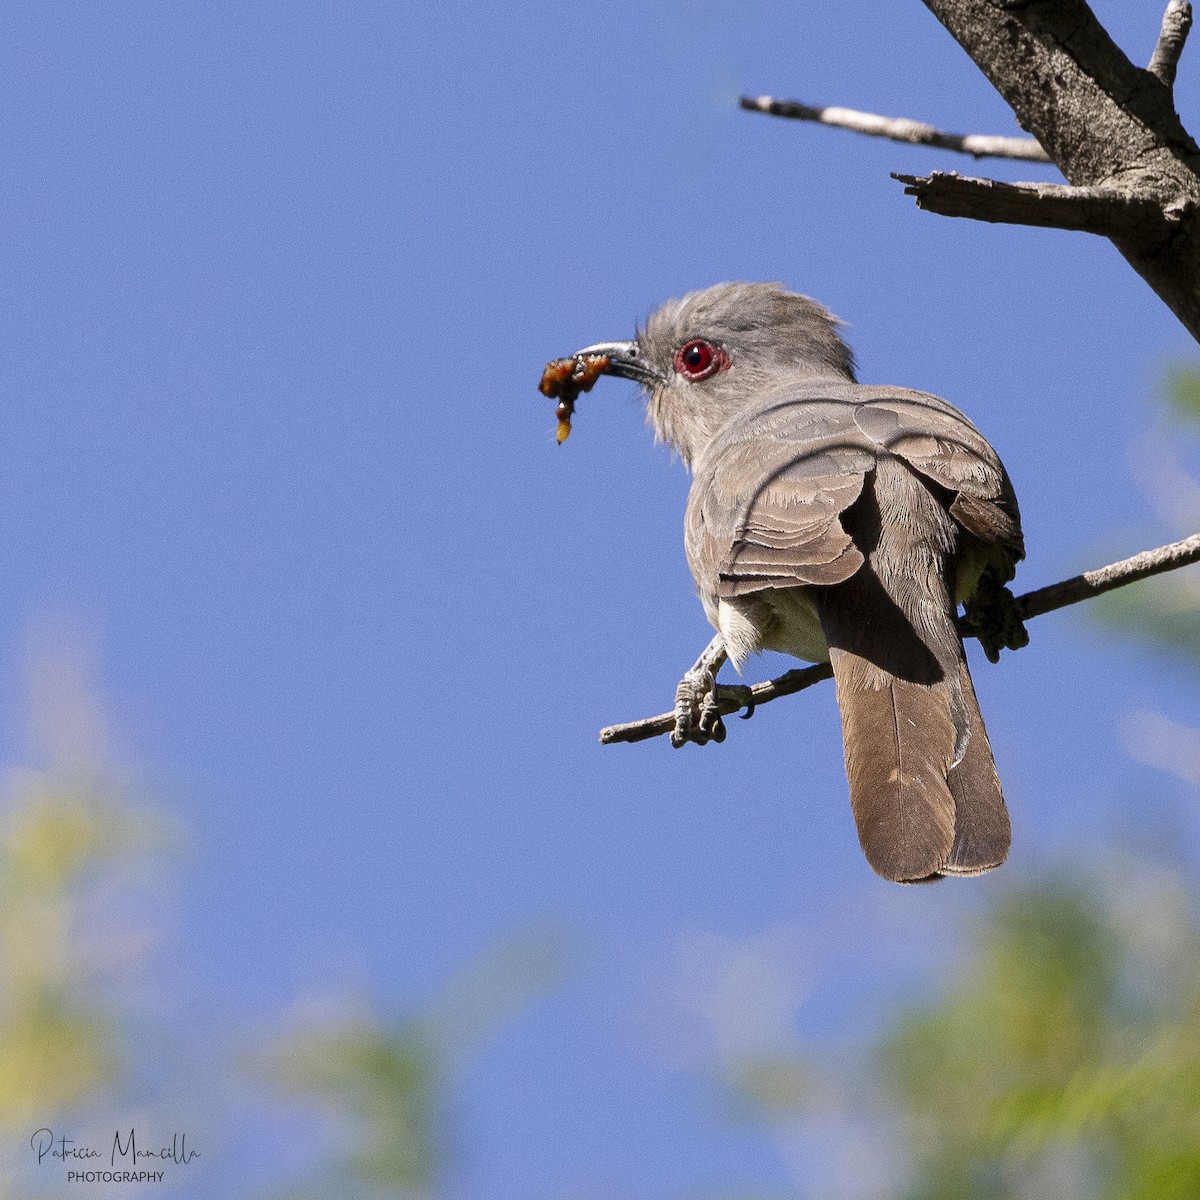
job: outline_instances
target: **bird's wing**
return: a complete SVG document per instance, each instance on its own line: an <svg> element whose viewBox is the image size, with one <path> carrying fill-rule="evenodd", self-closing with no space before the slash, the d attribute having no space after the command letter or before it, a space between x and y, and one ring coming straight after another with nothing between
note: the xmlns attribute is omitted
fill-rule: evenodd
<svg viewBox="0 0 1200 1200"><path fill-rule="evenodd" d="M1014 564L1025 556L1017 500L1006 471L994 450L963 414L938 397L900 389L869 389L872 394L856 411L856 425L881 448L901 458L930 481L953 494L948 498L950 514L963 528L984 543L1003 549L1010 578Z"/></svg>
<svg viewBox="0 0 1200 1200"><path fill-rule="evenodd" d="M698 462L685 520L685 537L689 560L702 591L728 598L767 588L843 582L858 570L864 559L838 518L857 499L876 458L873 447L854 423L852 407L819 399L787 398L735 420L717 436Z"/></svg>
<svg viewBox="0 0 1200 1200"><path fill-rule="evenodd" d="M860 497L865 478L881 453L894 454L946 492L951 516L981 541L1003 547L1009 565L1022 555L1019 517L1013 492L998 457L974 427L950 405L935 397L899 389L876 389L839 381L820 381L791 387L769 395L726 425L698 460L684 524L688 559L701 590L725 599L768 588L839 583L856 574L864 557L842 525L841 514Z"/></svg>

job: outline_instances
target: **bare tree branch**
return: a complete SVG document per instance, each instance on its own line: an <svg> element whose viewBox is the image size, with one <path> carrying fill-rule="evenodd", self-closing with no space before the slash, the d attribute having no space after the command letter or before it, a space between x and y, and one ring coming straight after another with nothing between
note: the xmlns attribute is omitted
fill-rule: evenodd
<svg viewBox="0 0 1200 1200"><path fill-rule="evenodd" d="M1109 238L1119 237L1149 247L1153 241L1162 244L1174 234L1182 217L1191 211L1192 201L1187 201L1179 211L1165 211L1158 200L1114 187L1075 187L1049 183L1012 183L962 176L952 172L935 172L924 177L893 173L891 177L905 184L905 194L916 196L917 207L939 214L987 221L1091 232Z"/></svg>
<svg viewBox="0 0 1200 1200"><path fill-rule="evenodd" d="M971 155L976 158L990 157L1049 163L1050 157L1034 138L947 133L915 120L889 117L833 106L816 107L789 100L780 100L765 96L757 97L741 96L740 105L742 109L783 117L814 122L863 134L910 144L925 145Z"/></svg>
<svg viewBox="0 0 1200 1200"><path fill-rule="evenodd" d="M1026 620L1094 597L1119 587L1200 561L1200 532L1185 539L1154 549L1145 551L1115 563L1033 591L1018 598L1022 619Z"/></svg>
<svg viewBox="0 0 1200 1200"><path fill-rule="evenodd" d="M1200 532L1185 539L1156 549L1145 551L1123 560L1025 594L1017 599L1021 618L1025 620L1095 597L1107 591L1168 571L1200 561ZM809 667L792 670L775 679L753 685L749 691L755 706L801 691L833 675L829 663L820 663ZM671 712L631 722L605 727L599 734L600 743L635 742L668 733L675 727L675 713ZM723 715L733 714L744 706L744 701L721 699L720 708ZM959 621L964 636L974 636L965 621Z"/></svg>
<svg viewBox="0 0 1200 1200"><path fill-rule="evenodd" d="M1168 0L1155 53L1147 69L1137 68L1115 44L1085 0L922 0L1011 106L1019 124L1033 139L994 139L1033 152L1001 150L1000 156L1053 162L1073 187L1030 197L1029 186L962 180L936 173L923 180L906 176L922 208L949 215L1089 231L1106 236L1200 342L1200 150L1176 113L1172 84L1192 19L1189 0ZM997 153L993 139L947 134L915 122L771 99L742 97L743 108L840 126L863 133L983 155Z"/></svg>
<svg viewBox="0 0 1200 1200"><path fill-rule="evenodd" d="M1136 67L1112 40L1085 0L923 0L1013 109L1019 124L1040 142L1069 183L1077 187L1112 187L1156 202L1168 222L1174 212L1179 217L1171 237L1145 239L1120 233L1109 234L1117 249L1175 313L1195 339L1200 340L1200 150L1176 114L1172 92L1161 75ZM1171 5L1156 57L1168 72L1182 47L1186 20L1179 6Z"/></svg>
<svg viewBox="0 0 1200 1200"><path fill-rule="evenodd" d="M1192 8L1189 0L1169 0L1163 18L1158 43L1146 70L1158 78L1169 88L1173 88L1178 64L1192 23Z"/></svg>

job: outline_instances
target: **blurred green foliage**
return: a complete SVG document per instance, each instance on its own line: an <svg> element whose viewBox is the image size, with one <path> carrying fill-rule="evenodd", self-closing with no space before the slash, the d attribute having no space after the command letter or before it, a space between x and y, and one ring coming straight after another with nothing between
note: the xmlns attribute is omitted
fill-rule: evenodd
<svg viewBox="0 0 1200 1200"><path fill-rule="evenodd" d="M448 1119L447 1096L459 1064L483 1039L561 977L562 957L559 939L549 932L533 932L504 941L476 960L417 1016L388 1024L360 1003L308 1003L263 1054L252 1056L249 1067L263 1086L321 1115L329 1135L303 1183L282 1193L284 1200L372 1200L433 1194L445 1173Z"/></svg>
<svg viewBox="0 0 1200 1200"><path fill-rule="evenodd" d="M114 1081L120 1062L113 1021L94 995L92 975L78 940L86 877L124 850L119 810L99 805L86 792L48 786L46 781L24 779L8 799L6 819L0 838L0 1125L17 1130L89 1100Z"/></svg>
<svg viewBox="0 0 1200 1200"><path fill-rule="evenodd" d="M398 1196L430 1193L441 1168L441 1132L445 1121L443 1083L436 1054L417 1023L387 1029L366 1015L326 1019L288 1031L270 1052L270 1075L283 1096L315 1106L336 1131L332 1146L312 1167L310 1181L283 1194L289 1197Z"/></svg>
<svg viewBox="0 0 1200 1200"><path fill-rule="evenodd" d="M135 802L124 776L108 759L101 702L87 685L85 663L76 655L58 652L34 656L29 675L28 767L9 768L0 802L0 1132L6 1146L26 1146L34 1129L61 1127L85 1113L115 1112L127 1096L135 1059L126 1036L128 985L141 973L147 944L139 902L170 842L161 816ZM58 1192L62 1181L56 1172L29 1172L28 1161L0 1161L0 1198L16 1200Z"/></svg>
<svg viewBox="0 0 1200 1200"><path fill-rule="evenodd" d="M1158 395L1160 401L1167 410L1177 415L1183 422L1200 426L1200 371L1193 366L1179 364L1168 369L1165 373Z"/></svg>
<svg viewBox="0 0 1200 1200"><path fill-rule="evenodd" d="M139 1064L125 1030L121 991L141 970L145 937L130 938L131 911L114 900L150 881L147 911L161 901L154 866L171 843L164 818L134 802L123 773L109 763L103 706L90 685L85 655L55 642L36 654L30 670L30 757L37 765L12 772L0 810L0 1130L9 1146L26 1144L33 1130L84 1125L96 1130L130 1121L127 1085ZM241 1056L241 1076L249 1077L266 1120L286 1105L302 1109L314 1117L310 1154L300 1182L278 1194L293 1200L378 1200L435 1194L445 1177L449 1117L447 1097L461 1063L489 1035L562 976L562 942L551 932L535 931L506 940L473 962L416 1016L393 1021L382 1020L362 999L334 1003L311 998L297 1002L297 1014L274 1030L267 1044ZM62 1181L57 1171L8 1173L0 1162L0 1200L42 1194ZM216 1050L205 1072L218 1100L234 1086L236 1054L231 1045ZM151 1075L166 1079L183 1068L163 1042L153 1042L162 1061L147 1064Z"/></svg>
<svg viewBox="0 0 1200 1200"><path fill-rule="evenodd" d="M1092 887L1057 878L1011 890L971 926L965 959L948 990L935 1001L897 1017L877 1048L886 1100L898 1111L915 1169L910 1200L971 1196L999 1200L1046 1193L1129 1198L1200 1196L1200 928L1174 904L1163 910L1156 903L1182 883L1147 893L1145 910L1132 917L1153 927L1154 955L1146 958L1129 915L1108 910L1102 890L1121 878L1115 873Z"/></svg>
<svg viewBox="0 0 1200 1200"><path fill-rule="evenodd" d="M1033 1196L1086 1197L1090 1200L1182 1200L1200 1195L1200 926L1194 917L1190 882L1162 867L1122 860L1089 882L1063 874L1010 886L985 910L972 917L956 942L954 967L947 980L914 1005L893 1011L875 1037L825 1051L809 1046L735 1067L726 1078L739 1101L772 1125L866 1118L879 1158L893 1158L892 1185L880 1194L900 1200L1018 1200Z"/></svg>
<svg viewBox="0 0 1200 1200"><path fill-rule="evenodd" d="M127 1056L121 1038L121 1012L108 986L117 976L127 978L138 969L139 952L121 948L104 926L115 898L132 887L167 844L158 816L134 805L103 753L99 702L86 685L80 663L60 654L36 663L31 673L31 757L42 759L36 767L11 771L0 807L0 1128L23 1133L101 1099L120 1083ZM68 717L73 728L60 737L53 733Z"/></svg>

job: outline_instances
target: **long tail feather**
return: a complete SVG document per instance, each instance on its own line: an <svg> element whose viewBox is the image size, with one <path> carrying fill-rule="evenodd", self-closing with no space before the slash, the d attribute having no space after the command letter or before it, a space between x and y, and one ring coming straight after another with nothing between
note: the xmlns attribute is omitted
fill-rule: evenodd
<svg viewBox="0 0 1200 1200"><path fill-rule="evenodd" d="M954 846L942 870L946 874L967 875L981 873L1001 865L1007 856L1011 839L1011 827L988 737L978 705L965 658L960 665L960 688L967 710L969 738L963 759L949 772L948 783L956 803L956 826Z"/></svg>
<svg viewBox="0 0 1200 1200"><path fill-rule="evenodd" d="M838 649L832 655L843 733L851 802L862 848L872 868L883 877L899 882L921 880L940 873L951 855L955 839L955 801L947 782L956 741L946 683L923 684L888 675L855 653Z"/></svg>
<svg viewBox="0 0 1200 1200"><path fill-rule="evenodd" d="M817 607L829 646L841 715L851 801L862 849L874 870L896 882L914 882L951 874L976 874L999 865L1007 854L1010 835L1008 817L957 627L946 566L957 536L953 522L936 497L901 463L881 459L877 475L847 518L867 562L849 581L819 591Z"/></svg>

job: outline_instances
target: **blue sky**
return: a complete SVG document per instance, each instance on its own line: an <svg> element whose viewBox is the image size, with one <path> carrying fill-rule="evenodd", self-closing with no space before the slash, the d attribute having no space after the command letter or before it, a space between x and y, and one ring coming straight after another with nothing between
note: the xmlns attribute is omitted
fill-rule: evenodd
<svg viewBox="0 0 1200 1200"><path fill-rule="evenodd" d="M198 1074L216 1037L265 1027L304 994L358 989L395 1015L421 1007L476 956L512 931L551 925L571 944L567 983L482 1048L457 1089L455 1196L663 1195L793 1180L785 1153L759 1132L733 1126L671 1035L682 1023L679 976L696 946L756 945L782 929L798 974L792 1028L818 1039L866 1027L896 994L930 977L954 917L998 881L902 891L874 878L858 851L846 797L835 703L828 687L770 706L715 747L598 746L598 727L669 708L676 682L709 636L681 550L686 473L649 439L633 384L608 380L580 402L572 440L556 448L552 407L535 390L543 361L597 340L625 337L664 298L725 279L778 279L823 301L846 321L863 379L933 390L964 409L1001 452L1019 491L1028 543L1022 591L1178 535L1157 521L1129 466L1162 364L1195 356L1189 337L1108 243L1081 235L980 225L920 214L887 172L955 169L1005 178L1056 178L1048 167L980 163L737 111L742 90L910 116L963 132L1015 132L1010 111L917 0L878 6L619 2L601 6L252 3L12 5L0 41L0 208L7 303L0 308L0 384L5 398L0 666L12 681L7 754L20 761L20 666L30 621L66 611L96 632L122 753L158 781L189 842L160 969L171 979L170 1018ZM1132 646L1112 647L1078 612L1038 620L1027 652L972 667L1016 826L1010 873L1098 846L1127 796L1176 786L1124 757L1115 735L1122 713L1141 705L1197 719L1188 678ZM1112 1L1093 6L1135 60L1149 59L1161 9ZM241 1179L256 1153L230 1133L219 1170ZM1178 107L1194 126L1199 74L1184 55Z"/></svg>

